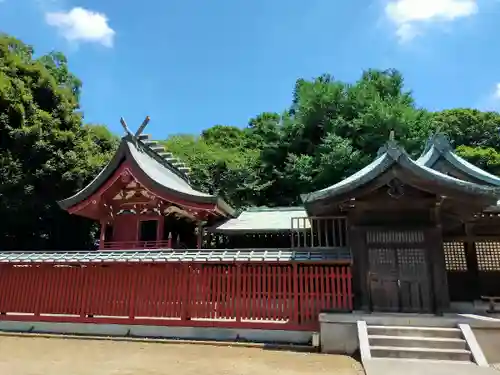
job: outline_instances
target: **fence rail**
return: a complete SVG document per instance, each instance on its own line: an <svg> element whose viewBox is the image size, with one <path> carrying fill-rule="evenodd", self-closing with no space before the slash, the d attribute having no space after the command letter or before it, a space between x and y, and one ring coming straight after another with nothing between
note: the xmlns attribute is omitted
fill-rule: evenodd
<svg viewBox="0 0 500 375"><path fill-rule="evenodd" d="M297 247L324 248L345 247L348 245L348 231L347 218L343 216L327 217L291 217L291 224L292 231L291 240L291 244L292 248Z"/></svg>
<svg viewBox="0 0 500 375"><path fill-rule="evenodd" d="M172 248L172 241L166 240L157 240L159 241L153 240L155 241L102 241L101 246L100 246L102 250L108 250L139 249L159 249Z"/></svg>
<svg viewBox="0 0 500 375"><path fill-rule="evenodd" d="M39 264L29 265L0 264L0 320L54 321L185 326L309 330L318 328L318 314L324 310L352 310L351 270L349 265L261 264L178 264L166 264L56 265Z"/></svg>

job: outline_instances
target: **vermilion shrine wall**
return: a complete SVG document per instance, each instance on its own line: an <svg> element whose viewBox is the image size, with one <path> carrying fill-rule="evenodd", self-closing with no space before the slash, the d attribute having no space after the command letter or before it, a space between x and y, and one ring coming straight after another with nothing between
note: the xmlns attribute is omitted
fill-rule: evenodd
<svg viewBox="0 0 500 375"><path fill-rule="evenodd" d="M126 214L124 215L117 215L110 223L102 222L101 226L100 243L100 249L104 249L106 243L106 247L115 248L114 243L119 247L120 243L123 245L131 245L138 242L145 241L168 241L168 238L164 238L164 216L158 215L148 215ZM153 239L141 239L141 221L156 221L156 237ZM112 230L107 232L106 228L108 226L112 226Z"/></svg>

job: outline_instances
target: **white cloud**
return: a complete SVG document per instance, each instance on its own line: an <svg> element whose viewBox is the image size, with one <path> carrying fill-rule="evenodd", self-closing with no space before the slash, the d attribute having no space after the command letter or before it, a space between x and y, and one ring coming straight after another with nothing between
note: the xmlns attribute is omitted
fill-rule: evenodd
<svg viewBox="0 0 500 375"><path fill-rule="evenodd" d="M491 88L481 97L476 105L476 107L482 110L487 111L500 111L500 82L494 84L492 88Z"/></svg>
<svg viewBox="0 0 500 375"><path fill-rule="evenodd" d="M495 85L495 89L493 93L493 98L496 100L500 100L500 83L498 83Z"/></svg>
<svg viewBox="0 0 500 375"><path fill-rule="evenodd" d="M70 41L92 42L99 43L107 47L112 47L115 32L108 24L108 19L105 14L92 11L80 7L76 7L67 12L46 12L45 19L48 25L56 27L65 38Z"/></svg>
<svg viewBox="0 0 500 375"><path fill-rule="evenodd" d="M477 0L390 0L385 7L385 13L388 18L396 27L396 34L400 41L404 42L410 40L422 32L421 28L427 24L437 22L450 22L460 18L468 17L477 13L478 9Z"/></svg>

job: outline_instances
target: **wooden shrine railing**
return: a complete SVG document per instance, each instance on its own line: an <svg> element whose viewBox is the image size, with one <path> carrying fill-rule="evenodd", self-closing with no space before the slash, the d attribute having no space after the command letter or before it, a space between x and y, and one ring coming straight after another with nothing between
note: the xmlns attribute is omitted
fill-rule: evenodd
<svg viewBox="0 0 500 375"><path fill-rule="evenodd" d="M291 240L291 246L294 248L327 248L348 247L347 222L347 217L337 216L334 217L292 217L291 222L292 233Z"/></svg>
<svg viewBox="0 0 500 375"><path fill-rule="evenodd" d="M159 325L170 326L251 328L297 330L318 330L318 313L327 310L352 310L353 298L351 283L351 269L349 265L320 264L267 264L257 263L225 264L221 263L211 264L202 263L120 264L54 265L37 263L28 265L0 264L0 320Z"/></svg>
<svg viewBox="0 0 500 375"><path fill-rule="evenodd" d="M149 249L153 249L172 248L171 241L165 240L161 240L157 241L104 241L101 250L120 250Z"/></svg>

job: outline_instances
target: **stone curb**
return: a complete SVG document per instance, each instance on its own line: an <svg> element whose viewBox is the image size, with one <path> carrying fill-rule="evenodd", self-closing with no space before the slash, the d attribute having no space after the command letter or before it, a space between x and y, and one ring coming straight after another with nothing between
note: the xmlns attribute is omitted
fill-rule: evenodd
<svg viewBox="0 0 500 375"><path fill-rule="evenodd" d="M281 350L285 350L305 352L313 352L316 350L312 346L287 344L272 344L245 342L216 341L198 340L174 339L163 339L155 338L133 337L105 336L82 335L39 333L32 332L32 333L0 331L0 337L26 337L49 338L61 339L82 340L107 341L127 342L148 343L171 344L181 344L206 345L224 347L239 347Z"/></svg>

